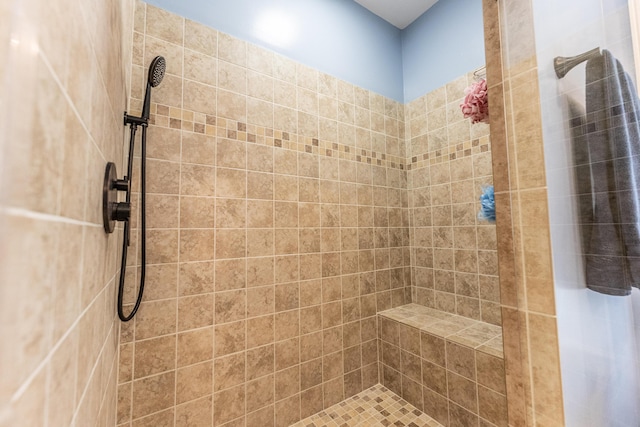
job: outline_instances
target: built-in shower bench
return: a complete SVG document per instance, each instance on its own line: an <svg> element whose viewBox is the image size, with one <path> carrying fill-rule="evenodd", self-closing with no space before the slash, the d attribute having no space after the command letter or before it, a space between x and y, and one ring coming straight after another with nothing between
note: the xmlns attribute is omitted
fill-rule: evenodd
<svg viewBox="0 0 640 427"><path fill-rule="evenodd" d="M448 340L503 359L502 327L495 325L415 304L408 304L380 312L377 315L418 329L439 338L444 338Z"/></svg>
<svg viewBox="0 0 640 427"><path fill-rule="evenodd" d="M414 304L408 304L378 313L379 356L381 363L381 382L386 386L444 425L476 425L481 420L488 421L491 425L507 426L502 328L498 326Z"/></svg>

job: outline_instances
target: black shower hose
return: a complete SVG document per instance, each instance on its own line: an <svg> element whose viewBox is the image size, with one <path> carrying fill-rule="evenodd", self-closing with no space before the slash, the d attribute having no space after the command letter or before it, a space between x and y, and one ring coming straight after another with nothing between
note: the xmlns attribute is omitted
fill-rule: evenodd
<svg viewBox="0 0 640 427"><path fill-rule="evenodd" d="M141 222L140 223L140 244L141 262L140 283L135 304L132 310L128 316L124 314L123 300L126 268L127 250L130 243L130 218L125 222L120 276L119 281L117 310L120 321L127 322L134 317L140 306L143 297L146 267L146 184L146 139L147 123L142 124L141 153L140 188L140 201L139 205ZM133 123L130 126L130 141L129 150L128 173L127 178L131 186L132 167L134 153L134 146L137 124ZM126 196L126 203L130 205L132 188L129 187Z"/></svg>

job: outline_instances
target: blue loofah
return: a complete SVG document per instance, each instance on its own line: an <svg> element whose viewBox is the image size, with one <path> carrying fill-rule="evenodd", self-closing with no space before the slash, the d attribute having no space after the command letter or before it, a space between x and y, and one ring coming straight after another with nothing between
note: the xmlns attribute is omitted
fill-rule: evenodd
<svg viewBox="0 0 640 427"><path fill-rule="evenodd" d="M480 197L481 208L478 214L478 219L487 221L491 222L495 222L496 218L495 213L494 186L483 186L482 188L483 192Z"/></svg>

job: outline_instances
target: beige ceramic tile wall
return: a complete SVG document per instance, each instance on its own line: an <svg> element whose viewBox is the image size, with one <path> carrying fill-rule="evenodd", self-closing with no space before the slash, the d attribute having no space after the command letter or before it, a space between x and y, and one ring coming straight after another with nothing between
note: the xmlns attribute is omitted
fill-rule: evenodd
<svg viewBox="0 0 640 427"><path fill-rule="evenodd" d="M563 404L553 282L541 120L532 11L530 2L511 0L500 2L485 0L483 4L485 29L485 43L489 89L494 178L496 194L499 266L509 419L510 426L564 425Z"/></svg>
<svg viewBox="0 0 640 427"><path fill-rule="evenodd" d="M461 77L413 101L406 106L406 130L409 170L409 197L411 206L412 278L414 302L433 308L498 325L501 324L495 225L477 219L478 201L483 185L492 185L491 156L488 125L483 123L472 124L463 117L459 107L464 95L464 89L474 81L472 74Z"/></svg>
<svg viewBox="0 0 640 427"><path fill-rule="evenodd" d="M121 237L105 234L102 224L102 183L106 161L115 161L122 172L123 142L122 110L126 107L129 82L130 58L133 3L128 1L86 1L73 4L74 14L66 1L7 1L0 2L2 49L0 133L2 166L0 212L0 332L0 426L111 426L115 424L118 327L115 312L115 285L117 253Z"/></svg>
<svg viewBox="0 0 640 427"><path fill-rule="evenodd" d="M148 249L147 294L135 321L123 326L120 344L118 425L135 426L168 425L287 426L377 383L376 311L410 302L409 244L403 106L247 43L149 5L138 3L135 20L132 105L139 107L146 68L155 54L163 54L169 63L164 81L153 93L153 125L149 130L148 165ZM136 270L133 264L129 275L135 279Z"/></svg>

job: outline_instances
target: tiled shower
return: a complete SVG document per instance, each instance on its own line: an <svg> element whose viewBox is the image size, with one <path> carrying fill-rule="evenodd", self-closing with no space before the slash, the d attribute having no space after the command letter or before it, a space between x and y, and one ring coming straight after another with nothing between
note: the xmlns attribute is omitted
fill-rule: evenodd
<svg viewBox="0 0 640 427"><path fill-rule="evenodd" d="M237 421L251 425L271 425L289 425L378 382L376 320L377 307L390 308L410 301L410 263L406 177L404 170L403 110L400 104L350 85L240 40L149 5L138 2L134 29L133 108L141 102L141 84L148 58L164 53L169 64L168 72L153 101L149 151L149 284L151 291L135 320L121 329L118 424L154 416L152 423L173 422L184 425L213 416L215 426Z"/></svg>
<svg viewBox="0 0 640 427"><path fill-rule="evenodd" d="M536 138L542 125L535 73L533 10L522 2L483 0L488 83L492 105L491 124L470 124L458 110L465 88L476 79L472 70L406 104L345 81L251 43L141 1L2 1L1 54L7 66L0 70L4 103L0 103L0 195L0 340L0 426L185 426L396 425L495 426L564 425L556 316L553 297L542 146ZM141 111L147 67L156 54L167 58L164 82L153 91L147 153L147 274L144 301L134 321L121 323L115 314L122 227L107 236L102 227L101 190L105 163L114 160L121 176L125 168L123 106L133 115ZM138 218L134 217L126 274L125 312L133 305L140 272ZM478 220L478 198L484 187L495 183L499 226ZM133 171L133 209L139 208L138 167ZM537 103L512 103L522 92Z"/></svg>
<svg viewBox="0 0 640 427"><path fill-rule="evenodd" d="M154 96L148 153L148 293L136 320L121 327L117 423L203 425L213 417L213 424L291 425L379 382L377 312L410 303L413 294L426 306L497 324L495 227L476 224L477 186L491 183L488 125L472 128L457 110L470 74L416 101L411 107L412 118L406 122L404 105L151 5L137 3L134 23L131 109L140 110L147 62L160 53L167 58L167 74ZM437 184L434 208L423 182L431 167ZM442 226L434 244L423 240L431 232L428 209L436 210L434 225ZM135 289L137 266L129 266L130 289ZM410 172L419 187L413 190L408 180ZM435 264L423 264L433 250ZM411 232L411 220L421 226ZM421 241L411 246L412 234Z"/></svg>

